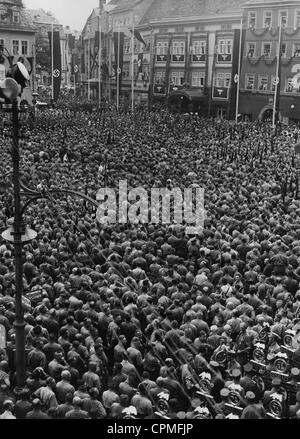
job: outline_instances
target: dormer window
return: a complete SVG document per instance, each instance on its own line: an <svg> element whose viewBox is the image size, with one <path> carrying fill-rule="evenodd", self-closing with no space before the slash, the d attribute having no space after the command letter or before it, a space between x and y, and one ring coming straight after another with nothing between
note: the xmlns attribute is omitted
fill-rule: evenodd
<svg viewBox="0 0 300 439"><path fill-rule="evenodd" d="M20 13L18 11L14 11L13 14L13 23L19 23L20 21Z"/></svg>

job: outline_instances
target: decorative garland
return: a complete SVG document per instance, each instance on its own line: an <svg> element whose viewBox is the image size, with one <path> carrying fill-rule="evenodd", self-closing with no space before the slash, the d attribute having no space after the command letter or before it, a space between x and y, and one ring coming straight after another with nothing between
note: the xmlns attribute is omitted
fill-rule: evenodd
<svg viewBox="0 0 300 439"><path fill-rule="evenodd" d="M259 57L254 59L248 55L247 54L247 59L250 65L255 66L257 66L260 62L262 59L265 64L265 65L270 66L274 65L274 64L277 60L277 56L276 56L271 60L268 61L268 57L267 59L264 55L262 55ZM290 65L296 57L293 54L293 56L288 59L289 60L284 61L284 58L281 57L281 65L286 67Z"/></svg>
<svg viewBox="0 0 300 439"><path fill-rule="evenodd" d="M251 30L252 34L258 37L261 37L264 36L268 31L272 37L277 36L279 32L279 28L278 27L274 28L267 27L260 32L258 31L254 28L250 27L249 29ZM298 32L299 34L300 26L296 27L298 28L294 28L294 30L290 32L287 29L283 28L282 30L283 34L290 37L291 36L295 36Z"/></svg>
<svg viewBox="0 0 300 439"><path fill-rule="evenodd" d="M275 56L272 60L268 60L267 56L266 58L265 55L261 55L263 56L261 57L263 60L265 64L266 65L268 66L272 66L277 60L277 56Z"/></svg>
<svg viewBox="0 0 300 439"><path fill-rule="evenodd" d="M251 58L248 54L247 57L249 64L253 65L254 66L258 65L263 55L258 58L255 60L254 61L252 56Z"/></svg>
<svg viewBox="0 0 300 439"><path fill-rule="evenodd" d="M294 54L293 56L288 59L287 62L284 62L282 57L281 59L281 64L284 66L289 66L292 62L294 59L295 58L296 58Z"/></svg>
<svg viewBox="0 0 300 439"><path fill-rule="evenodd" d="M256 29L251 27L250 29L253 34L254 35L258 37L260 37L264 35L270 30L269 28L265 28L262 32L257 32L254 30Z"/></svg>
<svg viewBox="0 0 300 439"><path fill-rule="evenodd" d="M283 33L288 36L293 36L297 34L298 33L299 33L300 28L299 26L296 28L294 28L294 31L290 33L286 30L284 29L283 28Z"/></svg>

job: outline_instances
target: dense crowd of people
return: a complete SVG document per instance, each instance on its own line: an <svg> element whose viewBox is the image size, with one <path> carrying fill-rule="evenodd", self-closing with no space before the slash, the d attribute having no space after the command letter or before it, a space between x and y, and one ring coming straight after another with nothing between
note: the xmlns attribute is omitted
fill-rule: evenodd
<svg viewBox="0 0 300 439"><path fill-rule="evenodd" d="M14 279L14 260L13 245L0 240L0 324L5 327L6 343L0 349L0 419L113 419L134 418L145 419L300 418L300 241L298 157L294 150L298 140L298 129L278 126L275 132L265 123L239 123L202 118L196 114L170 114L166 111L152 112L142 110L133 115L107 108L105 112L64 106L38 113L35 121L22 123L21 136L22 181L26 186L42 191L44 198L28 206L25 222L37 232L37 238L23 246L24 268L23 280L26 345L26 389L16 394ZM94 199L102 186L118 187L120 180L127 180L129 188L178 187L182 189L198 185L205 190L206 227L194 236L187 235L184 224L127 224L99 225L95 207L83 198L63 194L53 195L53 188L72 189ZM11 167L7 125L3 123L0 140L2 187L0 198L0 230L7 229L7 219L13 215L12 190L9 183Z"/></svg>

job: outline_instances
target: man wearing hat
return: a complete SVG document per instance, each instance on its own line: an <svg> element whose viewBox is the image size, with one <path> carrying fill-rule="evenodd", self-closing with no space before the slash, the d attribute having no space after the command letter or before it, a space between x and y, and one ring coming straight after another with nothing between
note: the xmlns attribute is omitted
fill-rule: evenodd
<svg viewBox="0 0 300 439"><path fill-rule="evenodd" d="M229 389L228 388L224 388L220 391L220 395L221 401L214 406L216 407L214 407L217 414L221 414L225 415L226 411L225 406L228 402L228 397L230 393Z"/></svg>

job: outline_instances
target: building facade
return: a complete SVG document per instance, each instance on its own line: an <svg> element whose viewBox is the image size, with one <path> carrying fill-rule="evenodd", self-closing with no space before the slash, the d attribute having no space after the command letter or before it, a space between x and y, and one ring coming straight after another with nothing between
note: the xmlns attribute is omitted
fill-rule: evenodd
<svg viewBox="0 0 300 439"><path fill-rule="evenodd" d="M34 69L34 55L35 33L36 29L29 13L23 6L21 0L7 0L3 1L0 1L0 52L1 56L0 65L0 79L3 79L10 65L8 56L10 57L13 64L17 63L19 61L23 62L31 76L30 86L25 89L21 98L21 100L31 103L32 99L30 88L34 88L34 77L33 73Z"/></svg>
<svg viewBox="0 0 300 439"><path fill-rule="evenodd" d="M251 119L262 119L270 117L273 112L278 64L278 54L279 40L281 39L279 76L280 80L278 87L280 91L280 117L283 122L300 119L300 1L284 0L276 1L252 1L245 4L244 9L245 43L243 49L243 58L241 76L240 103L239 113ZM280 22L282 24L280 32Z"/></svg>
<svg viewBox="0 0 300 439"><path fill-rule="evenodd" d="M174 100L174 106L179 109L196 110L202 114L215 115L219 117L231 117L233 112L236 99L236 85L234 79L237 74L241 19L241 1L228 0L211 2L194 0L187 2L165 0L161 2L155 0L143 20L143 24L152 30L153 40L152 72L151 77L151 91L152 101L172 97L172 92L184 89L186 98ZM193 103L197 90L199 98Z"/></svg>
<svg viewBox="0 0 300 439"><path fill-rule="evenodd" d="M123 73L121 94L130 99L133 73L135 101L164 102L174 109L199 111L203 115L234 119L238 105L238 113L244 118L252 119L269 117L273 110L278 64L280 76L280 116L283 121L298 120L300 89L300 2L295 0L231 0L112 0L103 7L95 9L89 18L82 35L82 51L84 60L81 77L83 81L91 81L97 88L99 81L99 72L93 51L96 33L101 22L102 39L101 76L102 95L115 99L116 89L116 71L113 33L134 28L140 32L145 44L135 38L133 49L131 34L125 31ZM280 34L281 40L280 64L278 60L278 51Z"/></svg>
<svg viewBox="0 0 300 439"><path fill-rule="evenodd" d="M37 89L42 88L46 86L50 86L52 82L51 73L51 63L50 46L48 33L52 31L52 25L54 31L59 31L60 35L61 56L62 66L62 86L71 86L72 82L72 73L71 69L73 50L76 48L73 45L71 36L78 37L77 32L71 30L68 26L64 27L51 12L47 12L42 9L38 9L36 10L28 10L28 14L30 15L36 29L35 51L36 57L36 73Z"/></svg>

